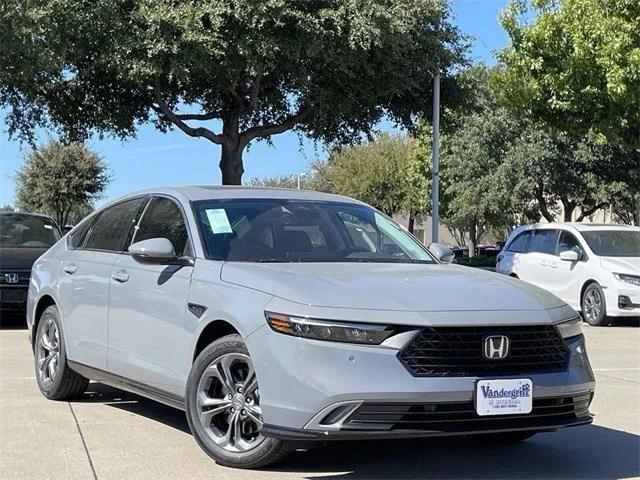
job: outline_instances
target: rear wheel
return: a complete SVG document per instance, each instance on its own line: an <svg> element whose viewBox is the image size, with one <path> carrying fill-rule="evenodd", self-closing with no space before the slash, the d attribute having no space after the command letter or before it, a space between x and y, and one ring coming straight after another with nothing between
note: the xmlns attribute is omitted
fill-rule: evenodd
<svg viewBox="0 0 640 480"><path fill-rule="evenodd" d="M40 317L36 335L35 348L35 367L37 383L44 396L52 400L69 400L81 396L87 389L89 380L70 369L67 363L66 352L63 333L60 321L59 312L56 306L52 305L47 308Z"/></svg>
<svg viewBox="0 0 640 480"><path fill-rule="evenodd" d="M238 468L258 468L275 462L287 452L283 441L262 436L260 432L263 426L259 387L251 358L240 336L235 334L223 337L205 348L197 358L192 367L187 384L187 417L190 428L197 442L217 463Z"/></svg>
<svg viewBox="0 0 640 480"><path fill-rule="evenodd" d="M589 284L583 293L581 301L581 306L584 320L589 324L593 326L603 326L611 323L606 314L606 303L604 293L600 285L596 282Z"/></svg>

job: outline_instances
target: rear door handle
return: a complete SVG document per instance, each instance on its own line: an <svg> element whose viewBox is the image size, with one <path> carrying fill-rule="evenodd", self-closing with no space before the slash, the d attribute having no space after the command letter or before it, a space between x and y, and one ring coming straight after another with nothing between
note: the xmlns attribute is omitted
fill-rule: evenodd
<svg viewBox="0 0 640 480"><path fill-rule="evenodd" d="M63 268L64 271L69 274L74 274L77 270L77 265L73 263L68 263L70 264L64 264L62 268Z"/></svg>
<svg viewBox="0 0 640 480"><path fill-rule="evenodd" d="M120 283L123 283L127 281L130 277L130 276L126 270L119 270L117 271L112 273L111 278Z"/></svg>

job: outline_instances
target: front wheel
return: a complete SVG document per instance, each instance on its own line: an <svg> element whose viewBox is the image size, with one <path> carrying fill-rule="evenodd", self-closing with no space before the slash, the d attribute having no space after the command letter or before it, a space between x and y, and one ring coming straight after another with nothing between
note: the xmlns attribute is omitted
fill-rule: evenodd
<svg viewBox="0 0 640 480"><path fill-rule="evenodd" d="M240 336L235 334L226 336L212 343L203 350L194 362L188 379L186 391L186 402L187 418L192 434L203 450L219 464L240 468L257 468L273 463L282 457L286 452L284 441L262 436L261 431L263 425L259 389L255 371L249 353Z"/></svg>
<svg viewBox="0 0 640 480"><path fill-rule="evenodd" d="M590 283L583 293L581 301L581 306L584 319L589 325L596 326L601 326L608 325L610 322L606 314L606 305L604 293L601 287L598 283Z"/></svg>

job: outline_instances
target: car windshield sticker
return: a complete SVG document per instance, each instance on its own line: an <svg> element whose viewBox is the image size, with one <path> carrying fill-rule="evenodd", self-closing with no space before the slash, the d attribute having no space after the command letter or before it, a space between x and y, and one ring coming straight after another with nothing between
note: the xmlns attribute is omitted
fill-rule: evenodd
<svg viewBox="0 0 640 480"><path fill-rule="evenodd" d="M205 210L210 227L213 233L216 234L232 233L233 232L226 213L225 209L207 209Z"/></svg>

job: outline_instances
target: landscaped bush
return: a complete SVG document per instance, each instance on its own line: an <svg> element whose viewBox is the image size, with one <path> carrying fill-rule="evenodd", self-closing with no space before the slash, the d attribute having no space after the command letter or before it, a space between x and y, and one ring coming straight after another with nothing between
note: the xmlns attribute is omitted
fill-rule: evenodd
<svg viewBox="0 0 640 480"><path fill-rule="evenodd" d="M455 259L455 263L466 266L475 267L496 267L496 257L482 256L477 257L464 257Z"/></svg>

